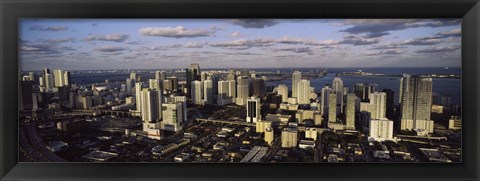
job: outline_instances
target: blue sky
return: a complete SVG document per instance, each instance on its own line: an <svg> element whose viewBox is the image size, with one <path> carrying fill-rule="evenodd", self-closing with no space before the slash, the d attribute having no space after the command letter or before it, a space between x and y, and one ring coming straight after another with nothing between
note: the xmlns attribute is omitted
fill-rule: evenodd
<svg viewBox="0 0 480 181"><path fill-rule="evenodd" d="M174 69L188 67L190 63L198 63L204 68L275 68L298 67L402 67L461 66L461 19L290 19L115 19L21 19L20 24L19 50L20 54L19 64L22 71L39 70L44 67L73 70L124 69Z"/></svg>

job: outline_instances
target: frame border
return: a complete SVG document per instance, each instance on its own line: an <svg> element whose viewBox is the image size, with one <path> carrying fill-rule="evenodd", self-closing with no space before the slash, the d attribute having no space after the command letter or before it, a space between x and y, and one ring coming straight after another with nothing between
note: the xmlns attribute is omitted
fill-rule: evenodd
<svg viewBox="0 0 480 181"><path fill-rule="evenodd" d="M479 142L480 98L480 76L478 71L480 67L480 0L318 0L243 0L204 0L200 1L188 0L143 0L139 1L129 0L118 1L106 0L63 0L0 0L0 58L0 180L149 180L153 179L184 180L296 180L300 179L309 180L432 180L479 180L479 163L480 146ZM17 102L18 68L18 18L180 18L184 17L194 18L462 18L462 85L467 85L462 88L463 142L462 164L442 164L424 163L420 164L370 163L352 164L348 163L312 165L299 163L281 164L210 164L206 163L186 164L95 163L18 163L18 141Z"/></svg>

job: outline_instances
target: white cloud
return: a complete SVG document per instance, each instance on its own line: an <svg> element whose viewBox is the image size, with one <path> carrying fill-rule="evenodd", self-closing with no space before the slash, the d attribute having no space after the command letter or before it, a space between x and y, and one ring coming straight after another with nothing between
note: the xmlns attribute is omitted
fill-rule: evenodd
<svg viewBox="0 0 480 181"><path fill-rule="evenodd" d="M179 26L175 27L145 27L140 29L139 31L142 35L149 36L156 36L174 38L182 38L191 37L189 38L196 37L209 37L214 35L214 31L213 30L203 29L189 29L185 28L182 26Z"/></svg>

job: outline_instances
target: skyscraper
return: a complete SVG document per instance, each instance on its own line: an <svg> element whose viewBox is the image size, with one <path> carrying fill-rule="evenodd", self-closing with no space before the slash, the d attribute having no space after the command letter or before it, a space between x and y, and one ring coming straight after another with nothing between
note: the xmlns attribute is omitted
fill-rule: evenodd
<svg viewBox="0 0 480 181"><path fill-rule="evenodd" d="M135 72L131 72L130 75L130 79L134 80L135 82L137 77Z"/></svg>
<svg viewBox="0 0 480 181"><path fill-rule="evenodd" d="M142 120L145 122L152 123L159 122L162 118L162 106L161 108L162 102L162 94L160 90L150 89L146 88L141 91L141 110Z"/></svg>
<svg viewBox="0 0 480 181"><path fill-rule="evenodd" d="M256 121L261 121L261 112L260 114L261 107L260 102L260 98L256 97L249 97L247 101L247 115L246 122L253 123L258 122Z"/></svg>
<svg viewBox="0 0 480 181"><path fill-rule="evenodd" d="M253 83L254 91L253 95L257 97L261 98L265 97L266 88L265 87L265 81L262 79L254 79L254 85Z"/></svg>
<svg viewBox="0 0 480 181"><path fill-rule="evenodd" d="M184 114L183 112L185 111L183 106L182 103L178 102L179 103L166 103L162 104L162 115L163 119L161 123L161 128L164 130L177 132L182 130L182 128L183 122L182 124Z"/></svg>
<svg viewBox="0 0 480 181"><path fill-rule="evenodd" d="M288 98L288 87L284 84L280 84L277 89L278 96L279 95L283 96L282 97L282 102L287 102Z"/></svg>
<svg viewBox="0 0 480 181"><path fill-rule="evenodd" d="M233 100L231 101L235 102L236 94L236 80L229 80L229 90L228 95L230 98L231 96Z"/></svg>
<svg viewBox="0 0 480 181"><path fill-rule="evenodd" d="M373 119L370 121L369 132L369 138L378 141L382 141L389 140L393 139L393 121L392 121L385 118L381 119Z"/></svg>
<svg viewBox="0 0 480 181"><path fill-rule="evenodd" d="M310 89L310 81L302 79L297 83L297 87L298 103L301 104L309 104L310 102L310 95L309 97Z"/></svg>
<svg viewBox="0 0 480 181"><path fill-rule="evenodd" d="M284 128L281 134L281 147L284 148L292 148L297 147L298 139L298 132L296 128L292 128L288 127L286 128Z"/></svg>
<svg viewBox="0 0 480 181"><path fill-rule="evenodd" d="M433 122L430 118L431 111L432 97L432 79L418 76L412 76L405 74L404 75L401 80L400 92L401 121L401 130L422 129L427 130L429 133L433 132Z"/></svg>
<svg viewBox="0 0 480 181"><path fill-rule="evenodd" d="M171 90L177 90L178 88L178 78L174 76L170 76L172 77L167 77L166 81L167 80L169 80L171 83Z"/></svg>
<svg viewBox="0 0 480 181"><path fill-rule="evenodd" d="M237 78L237 96L236 101L235 101L237 105L245 105L247 101L247 99L249 95L249 81L248 77L243 76Z"/></svg>
<svg viewBox="0 0 480 181"><path fill-rule="evenodd" d="M62 70L58 69L56 70L54 70L54 76L55 82L54 80L55 84L54 82L55 87L63 87L65 82L64 79L64 72Z"/></svg>
<svg viewBox="0 0 480 181"><path fill-rule="evenodd" d="M203 104L202 96L203 92L202 87L203 89L202 82L197 80L196 80L191 83L191 88L192 98L191 98L193 103L199 105Z"/></svg>
<svg viewBox="0 0 480 181"><path fill-rule="evenodd" d="M394 100L394 92L392 90L388 89L384 89L381 91L386 93L386 116L389 120L393 120L395 119L395 115L394 108L395 107Z"/></svg>
<svg viewBox="0 0 480 181"><path fill-rule="evenodd" d="M203 89L204 96L203 94L205 104L212 104L214 103L213 94L213 81L208 79L204 81L203 82L204 91Z"/></svg>
<svg viewBox="0 0 480 181"><path fill-rule="evenodd" d="M320 110L322 115L326 115L328 114L329 102L328 102L331 91L332 91L330 87L329 86L325 86L321 89L320 106Z"/></svg>
<svg viewBox="0 0 480 181"><path fill-rule="evenodd" d="M355 94L351 93L349 93L348 95L347 93L346 108L346 129L350 129L355 130L355 108L357 96Z"/></svg>
<svg viewBox="0 0 480 181"><path fill-rule="evenodd" d="M191 89L192 82L196 80L200 80L200 71L199 64L191 64L189 69L188 67L186 70L186 76L187 94L190 98L192 93L193 92L189 92L193 89Z"/></svg>
<svg viewBox="0 0 480 181"><path fill-rule="evenodd" d="M332 90L337 96L337 102L336 100L337 105L342 113L343 113L343 90L344 92L343 82L340 77L336 77L333 79L332 86Z"/></svg>
<svg viewBox="0 0 480 181"><path fill-rule="evenodd" d="M154 89L161 90L162 88L161 84L161 80L157 79L149 79L149 87L150 89Z"/></svg>
<svg viewBox="0 0 480 181"><path fill-rule="evenodd" d="M133 88L135 84L135 81L129 78L127 78L126 81L125 85L126 87L126 92L128 95L132 95L133 93L132 87Z"/></svg>
<svg viewBox="0 0 480 181"><path fill-rule="evenodd" d="M337 116L339 112L338 113L337 104L337 94L333 92L329 94L328 101L328 119L327 117L328 122L336 122Z"/></svg>
<svg viewBox="0 0 480 181"><path fill-rule="evenodd" d="M353 90L355 95L361 99L361 101L366 101L368 96L367 94L368 91L365 85L366 84L360 83L356 83L354 86L354 90Z"/></svg>
<svg viewBox="0 0 480 181"><path fill-rule="evenodd" d="M141 93L142 89L142 82L139 82L135 84L135 89L136 95L135 93L136 97L135 95L136 101L136 110L138 111L142 111L142 91Z"/></svg>
<svg viewBox="0 0 480 181"><path fill-rule="evenodd" d="M301 78L301 72L297 71L295 71L294 73L293 71L292 78L292 97L298 97L298 87L297 85Z"/></svg>
<svg viewBox="0 0 480 181"><path fill-rule="evenodd" d="M220 100L225 99L229 97L230 97L229 94L230 90L229 92L229 81L219 81L218 84L218 95L217 99Z"/></svg>
<svg viewBox="0 0 480 181"><path fill-rule="evenodd" d="M166 72L164 71L156 71L155 74L155 79L160 80L165 80L166 78Z"/></svg>
<svg viewBox="0 0 480 181"><path fill-rule="evenodd" d="M200 67L198 63L192 63L191 65L190 63L190 68L195 70L196 74L197 77L200 78L201 72Z"/></svg>

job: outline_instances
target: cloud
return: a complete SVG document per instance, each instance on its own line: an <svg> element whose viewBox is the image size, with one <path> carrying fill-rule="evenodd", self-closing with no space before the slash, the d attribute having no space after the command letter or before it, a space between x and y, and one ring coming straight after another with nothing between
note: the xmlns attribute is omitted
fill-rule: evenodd
<svg viewBox="0 0 480 181"><path fill-rule="evenodd" d="M233 37L239 37L241 35L240 32L237 31L232 33L228 36Z"/></svg>
<svg viewBox="0 0 480 181"><path fill-rule="evenodd" d="M232 49L241 50L248 49L252 47L266 47L271 46L275 44L275 42L273 39L265 38L260 38L258 39L249 40L245 39L239 39L237 40L224 42L210 43L209 46L214 47L219 47L228 49Z"/></svg>
<svg viewBox="0 0 480 181"><path fill-rule="evenodd" d="M341 30L341 32L345 32L351 34L363 34L367 38L374 38L383 36L388 35L390 31L395 31L402 30L410 28L425 27L438 27L460 25L460 19L351 19L349 20L345 20L342 25L349 26L351 27Z"/></svg>
<svg viewBox="0 0 480 181"><path fill-rule="evenodd" d="M304 41L305 46L306 45L317 46L328 46L337 45L341 42L340 41L334 40L315 40L311 39L313 40L308 40Z"/></svg>
<svg viewBox="0 0 480 181"><path fill-rule="evenodd" d="M102 47L96 48L95 51L102 52L117 52L126 50L128 50L122 47L116 46L104 46Z"/></svg>
<svg viewBox="0 0 480 181"><path fill-rule="evenodd" d="M203 37L207 37L214 36L215 31L214 30L202 29L187 29L182 26L178 26L176 27L145 27L140 29L139 31L142 35L149 36L156 36L174 38L184 38Z"/></svg>
<svg viewBox="0 0 480 181"><path fill-rule="evenodd" d="M366 45L370 45L379 43L381 41L377 38L368 38L352 35L347 35L346 37L345 35L343 40L338 43L341 44L348 44L356 46Z"/></svg>
<svg viewBox="0 0 480 181"><path fill-rule="evenodd" d="M48 43L56 44L70 42L75 42L76 39L71 37L67 38L63 38L49 39L42 39L38 40L41 42Z"/></svg>
<svg viewBox="0 0 480 181"><path fill-rule="evenodd" d="M285 35L285 36L278 40L277 41L278 43L287 44L304 44L304 40L300 38L295 38L289 37Z"/></svg>
<svg viewBox="0 0 480 181"><path fill-rule="evenodd" d="M402 49L407 47L401 45L392 43L389 43L387 44L375 46L372 48L370 49L380 49L384 50L395 49Z"/></svg>
<svg viewBox="0 0 480 181"><path fill-rule="evenodd" d="M21 45L20 48L19 48L22 53L35 52L51 53L55 53L57 52L52 45L48 44L23 44L25 45Z"/></svg>
<svg viewBox="0 0 480 181"><path fill-rule="evenodd" d="M29 30L42 31L64 31L68 30L68 27L64 26L46 26L38 25L34 25L29 27Z"/></svg>
<svg viewBox="0 0 480 181"><path fill-rule="evenodd" d="M437 33L438 36L443 37L460 37L461 35L461 29L451 29L453 30L445 31L444 31Z"/></svg>
<svg viewBox="0 0 480 181"><path fill-rule="evenodd" d="M383 55L397 55L405 53L406 51L402 49L386 49L388 50L383 50L372 52L367 52L364 54L370 56Z"/></svg>
<svg viewBox="0 0 480 181"><path fill-rule="evenodd" d="M207 43L199 43L189 42L185 44L185 47L188 48L203 48L203 46Z"/></svg>
<svg viewBox="0 0 480 181"><path fill-rule="evenodd" d="M312 54L312 51L310 47L283 47L279 48L275 48L271 50L276 51L285 51L297 53L303 53Z"/></svg>
<svg viewBox="0 0 480 181"><path fill-rule="evenodd" d="M398 43L401 45L434 45L446 42L442 38L433 36L435 37L428 37L418 38L406 40L402 42Z"/></svg>
<svg viewBox="0 0 480 181"><path fill-rule="evenodd" d="M433 47L424 49L416 51L416 53L422 53L426 54L431 53L446 53L455 51L461 48L459 47L461 46L435 46Z"/></svg>
<svg viewBox="0 0 480 181"><path fill-rule="evenodd" d="M241 26L245 28L264 28L273 26L278 24L279 22L275 20L271 19L234 19L230 22L235 25Z"/></svg>
<svg viewBox="0 0 480 181"><path fill-rule="evenodd" d="M90 41L95 41L93 40L102 41L109 41L118 42L122 42L128 39L129 37L129 35L121 34L117 33L117 34L97 35L92 34L86 37L85 40Z"/></svg>

